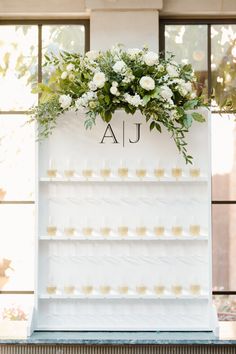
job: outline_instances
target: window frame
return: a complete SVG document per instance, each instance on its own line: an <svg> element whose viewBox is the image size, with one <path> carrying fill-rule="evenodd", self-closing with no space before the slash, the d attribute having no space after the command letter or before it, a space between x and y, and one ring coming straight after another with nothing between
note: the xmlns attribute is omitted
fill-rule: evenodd
<svg viewBox="0 0 236 354"><path fill-rule="evenodd" d="M218 19L209 19L207 18L203 19L177 18L179 19L166 17L161 17L159 21L159 49L160 55L164 55L165 51L165 25L195 25L199 24L207 26L207 54L208 86L208 100L210 101L212 89L211 70L211 26L213 25L236 24L236 18ZM212 205L236 205L236 200L212 200ZM236 295L236 290L219 290L211 292L214 295ZM212 113L219 113L226 114L233 113L230 111L213 111L212 109Z"/></svg>
<svg viewBox="0 0 236 354"><path fill-rule="evenodd" d="M33 25L37 26L38 30L37 46L38 48L38 59L37 68L38 78L37 82L40 83L42 82L42 30L42 26L47 25L83 25L85 29L85 53L90 49L90 23L89 19L61 19L33 20L29 19L21 20L16 20L12 19L10 20L0 19L0 26L15 25ZM30 291L26 290L0 290L0 295L30 295L34 294L34 290ZM35 200L16 200L6 201L2 200L4 201L0 201L0 205L8 205L6 204L15 205L23 205L28 204L35 205ZM30 110L8 110L6 111L0 110L0 119L2 115L25 115L30 114Z"/></svg>

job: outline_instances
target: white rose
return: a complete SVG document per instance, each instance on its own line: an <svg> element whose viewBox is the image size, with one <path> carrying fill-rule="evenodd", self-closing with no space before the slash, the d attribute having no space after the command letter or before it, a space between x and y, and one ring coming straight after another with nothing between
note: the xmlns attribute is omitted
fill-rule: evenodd
<svg viewBox="0 0 236 354"><path fill-rule="evenodd" d="M72 99L69 95L60 95L59 100L59 102L62 108L65 109L69 107L71 105Z"/></svg>
<svg viewBox="0 0 236 354"><path fill-rule="evenodd" d="M119 96L120 95L119 91L116 86L112 86L110 89L111 94L116 95L114 96Z"/></svg>
<svg viewBox="0 0 236 354"><path fill-rule="evenodd" d="M112 86L117 87L118 86L118 82L114 81L112 82Z"/></svg>
<svg viewBox="0 0 236 354"><path fill-rule="evenodd" d="M68 74L65 70L61 75L61 79L63 80L67 78Z"/></svg>
<svg viewBox="0 0 236 354"><path fill-rule="evenodd" d="M95 50L91 50L90 52L89 50L86 54L87 58L92 61L96 60L98 58L99 54L99 52Z"/></svg>
<svg viewBox="0 0 236 354"><path fill-rule="evenodd" d="M70 63L66 66L67 71L73 71L75 68L74 64Z"/></svg>
<svg viewBox="0 0 236 354"><path fill-rule="evenodd" d="M168 75L171 77L178 77L179 75L179 74L176 67L174 65L168 64L166 68L167 70Z"/></svg>
<svg viewBox="0 0 236 354"><path fill-rule="evenodd" d="M126 65L124 61L120 60L121 61L117 61L113 66L113 70L117 73L119 73L124 72L124 71L126 67Z"/></svg>
<svg viewBox="0 0 236 354"><path fill-rule="evenodd" d="M165 100L169 102L170 104L173 103L173 102L171 98L173 95L173 93L171 89L167 86L162 86L160 90L160 96Z"/></svg>
<svg viewBox="0 0 236 354"><path fill-rule="evenodd" d="M158 63L158 58L159 58L158 54L150 51L146 53L143 57L143 59L146 64L146 65L151 66L152 66Z"/></svg>
<svg viewBox="0 0 236 354"><path fill-rule="evenodd" d="M132 60L136 58L135 57L142 51L140 49L136 48L131 48L127 49L127 54L129 55Z"/></svg>
<svg viewBox="0 0 236 354"><path fill-rule="evenodd" d="M140 80L140 86L144 89L148 91L150 91L154 90L155 86L155 82L151 77L147 76L143 76Z"/></svg>
<svg viewBox="0 0 236 354"><path fill-rule="evenodd" d="M92 81L93 81L93 82L97 87L98 88L102 88L104 86L106 79L105 74L102 72L99 72L95 73L95 74Z"/></svg>

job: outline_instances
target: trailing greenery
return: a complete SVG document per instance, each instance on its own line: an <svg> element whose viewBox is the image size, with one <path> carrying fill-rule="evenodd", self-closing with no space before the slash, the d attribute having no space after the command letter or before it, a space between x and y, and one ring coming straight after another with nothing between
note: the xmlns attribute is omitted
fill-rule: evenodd
<svg viewBox="0 0 236 354"><path fill-rule="evenodd" d="M115 111L122 109L129 114L134 114L137 110L141 112L150 126L150 130L161 132L163 127L169 131L178 149L187 163L191 163L192 157L188 154L185 138L186 134L194 121L205 122L204 116L194 111L198 107L203 106L203 99L197 96L194 87L196 80L191 65L178 65L171 54L167 59L160 58L156 53L150 51L145 46L142 50L134 48L125 50L119 46L104 52L93 51L87 52L84 56L65 52L61 52L59 58L53 55L45 57L47 66L53 70L47 83L41 83L34 92L40 93L40 104L35 108L33 117L39 124L39 137L48 137L56 126L58 117L64 112L69 110L82 111L85 115L85 129L92 128L99 116L106 122L110 122Z"/></svg>

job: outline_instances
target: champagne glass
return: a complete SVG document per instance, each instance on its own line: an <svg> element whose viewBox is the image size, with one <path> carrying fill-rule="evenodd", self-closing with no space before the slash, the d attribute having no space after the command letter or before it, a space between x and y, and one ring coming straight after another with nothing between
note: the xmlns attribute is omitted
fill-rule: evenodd
<svg viewBox="0 0 236 354"><path fill-rule="evenodd" d="M108 295L111 291L111 287L110 285L105 283L106 284L101 284L99 287L99 292L103 295Z"/></svg>
<svg viewBox="0 0 236 354"><path fill-rule="evenodd" d="M147 172L144 166L143 165L143 161L141 160L139 160L137 169L136 170L136 176L141 180L145 177L146 177Z"/></svg>
<svg viewBox="0 0 236 354"><path fill-rule="evenodd" d="M183 291L183 287L181 283L179 281L175 281L172 285L171 287L171 291L173 294L173 295L177 296L181 296Z"/></svg>
<svg viewBox="0 0 236 354"><path fill-rule="evenodd" d="M172 177L174 177L177 181L181 176L182 178L182 168L178 165L177 161L174 166L173 166L171 171L172 175Z"/></svg>
<svg viewBox="0 0 236 354"><path fill-rule="evenodd" d="M92 177L93 173L93 171L91 167L89 167L89 163L88 160L85 160L84 169L83 167L82 173L83 177L87 180Z"/></svg>
<svg viewBox="0 0 236 354"><path fill-rule="evenodd" d="M120 237L124 237L128 236L129 229L126 222L125 218L122 216L120 219L119 224L117 229L118 233L118 234Z"/></svg>
<svg viewBox="0 0 236 354"><path fill-rule="evenodd" d="M183 231L183 227L179 224L179 221L177 217L175 215L173 222L172 229L171 229L173 236L180 237L178 236L182 236Z"/></svg>
<svg viewBox="0 0 236 354"><path fill-rule="evenodd" d="M199 178L200 176L200 167L198 167L195 163L190 167L189 172L190 177L195 178Z"/></svg>
<svg viewBox="0 0 236 354"><path fill-rule="evenodd" d="M191 220L191 222L189 226L189 234L194 237L199 236L201 231L200 225L196 222L195 217L192 217Z"/></svg>
<svg viewBox="0 0 236 354"><path fill-rule="evenodd" d="M57 226L56 226L53 218L50 214L47 228L47 235L50 236L56 236L57 230Z"/></svg>
<svg viewBox="0 0 236 354"><path fill-rule="evenodd" d="M154 227L154 234L159 237L164 236L165 230L165 228L160 217L157 217L156 220L156 225Z"/></svg>
<svg viewBox="0 0 236 354"><path fill-rule="evenodd" d="M69 237L71 237L75 235L75 228L73 226L71 218L69 217L67 222L67 226L64 229L64 234Z"/></svg>
<svg viewBox="0 0 236 354"><path fill-rule="evenodd" d="M165 286L161 283L157 283L159 284L154 285L154 291L156 295L161 296L159 295L164 295L165 290Z"/></svg>
<svg viewBox="0 0 236 354"><path fill-rule="evenodd" d="M154 170L154 174L157 179L159 180L164 177L165 173L165 171L163 167L160 163L161 162L158 162Z"/></svg>
<svg viewBox="0 0 236 354"><path fill-rule="evenodd" d="M124 179L128 177L128 169L125 162L122 159L120 162L120 165L118 169L118 176L122 179Z"/></svg>
<svg viewBox="0 0 236 354"><path fill-rule="evenodd" d="M103 163L103 165L100 171L100 173L101 177L105 180L110 177L111 173L111 168L110 170L109 164L107 160L104 160Z"/></svg>
<svg viewBox="0 0 236 354"><path fill-rule="evenodd" d="M87 237L91 236L93 232L93 228L92 228L88 218L87 217L85 225L82 229L82 231L83 235Z"/></svg>
<svg viewBox="0 0 236 354"><path fill-rule="evenodd" d="M201 291L201 287L199 283L193 283L191 284L190 284L189 288L189 292L193 295L200 295Z"/></svg>
<svg viewBox="0 0 236 354"><path fill-rule="evenodd" d="M47 176L50 178L55 178L57 175L57 170L55 166L55 161L52 159L50 159L49 162L49 166L47 170Z"/></svg>
<svg viewBox="0 0 236 354"><path fill-rule="evenodd" d="M142 236L146 236L147 229L145 225L144 227L144 225L140 223L140 225L136 227L136 232L137 236L144 237Z"/></svg>
<svg viewBox="0 0 236 354"><path fill-rule="evenodd" d="M141 295L145 295L146 294L148 289L146 285L142 283L140 285L139 283L136 287L136 290L137 294Z"/></svg>
<svg viewBox="0 0 236 354"><path fill-rule="evenodd" d="M101 227L100 230L100 234L104 237L106 237L110 235L111 229L108 225L107 218L103 218L103 222Z"/></svg>
<svg viewBox="0 0 236 354"><path fill-rule="evenodd" d="M66 166L65 171L64 169L64 174L65 178L69 179L73 177L74 177L75 173L75 171L73 167L72 168L72 163L70 159L67 159Z"/></svg>

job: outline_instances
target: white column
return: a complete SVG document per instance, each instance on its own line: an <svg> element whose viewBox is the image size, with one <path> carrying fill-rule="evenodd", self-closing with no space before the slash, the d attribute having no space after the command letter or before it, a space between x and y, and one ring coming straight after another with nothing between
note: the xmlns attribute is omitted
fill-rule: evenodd
<svg viewBox="0 0 236 354"><path fill-rule="evenodd" d="M151 50L158 51L159 45L159 11L162 7L162 0L86 0L86 6L91 12L90 23L91 49L98 49L105 50L118 43L123 44L127 47L131 47L140 48L144 45L148 45Z"/></svg>

